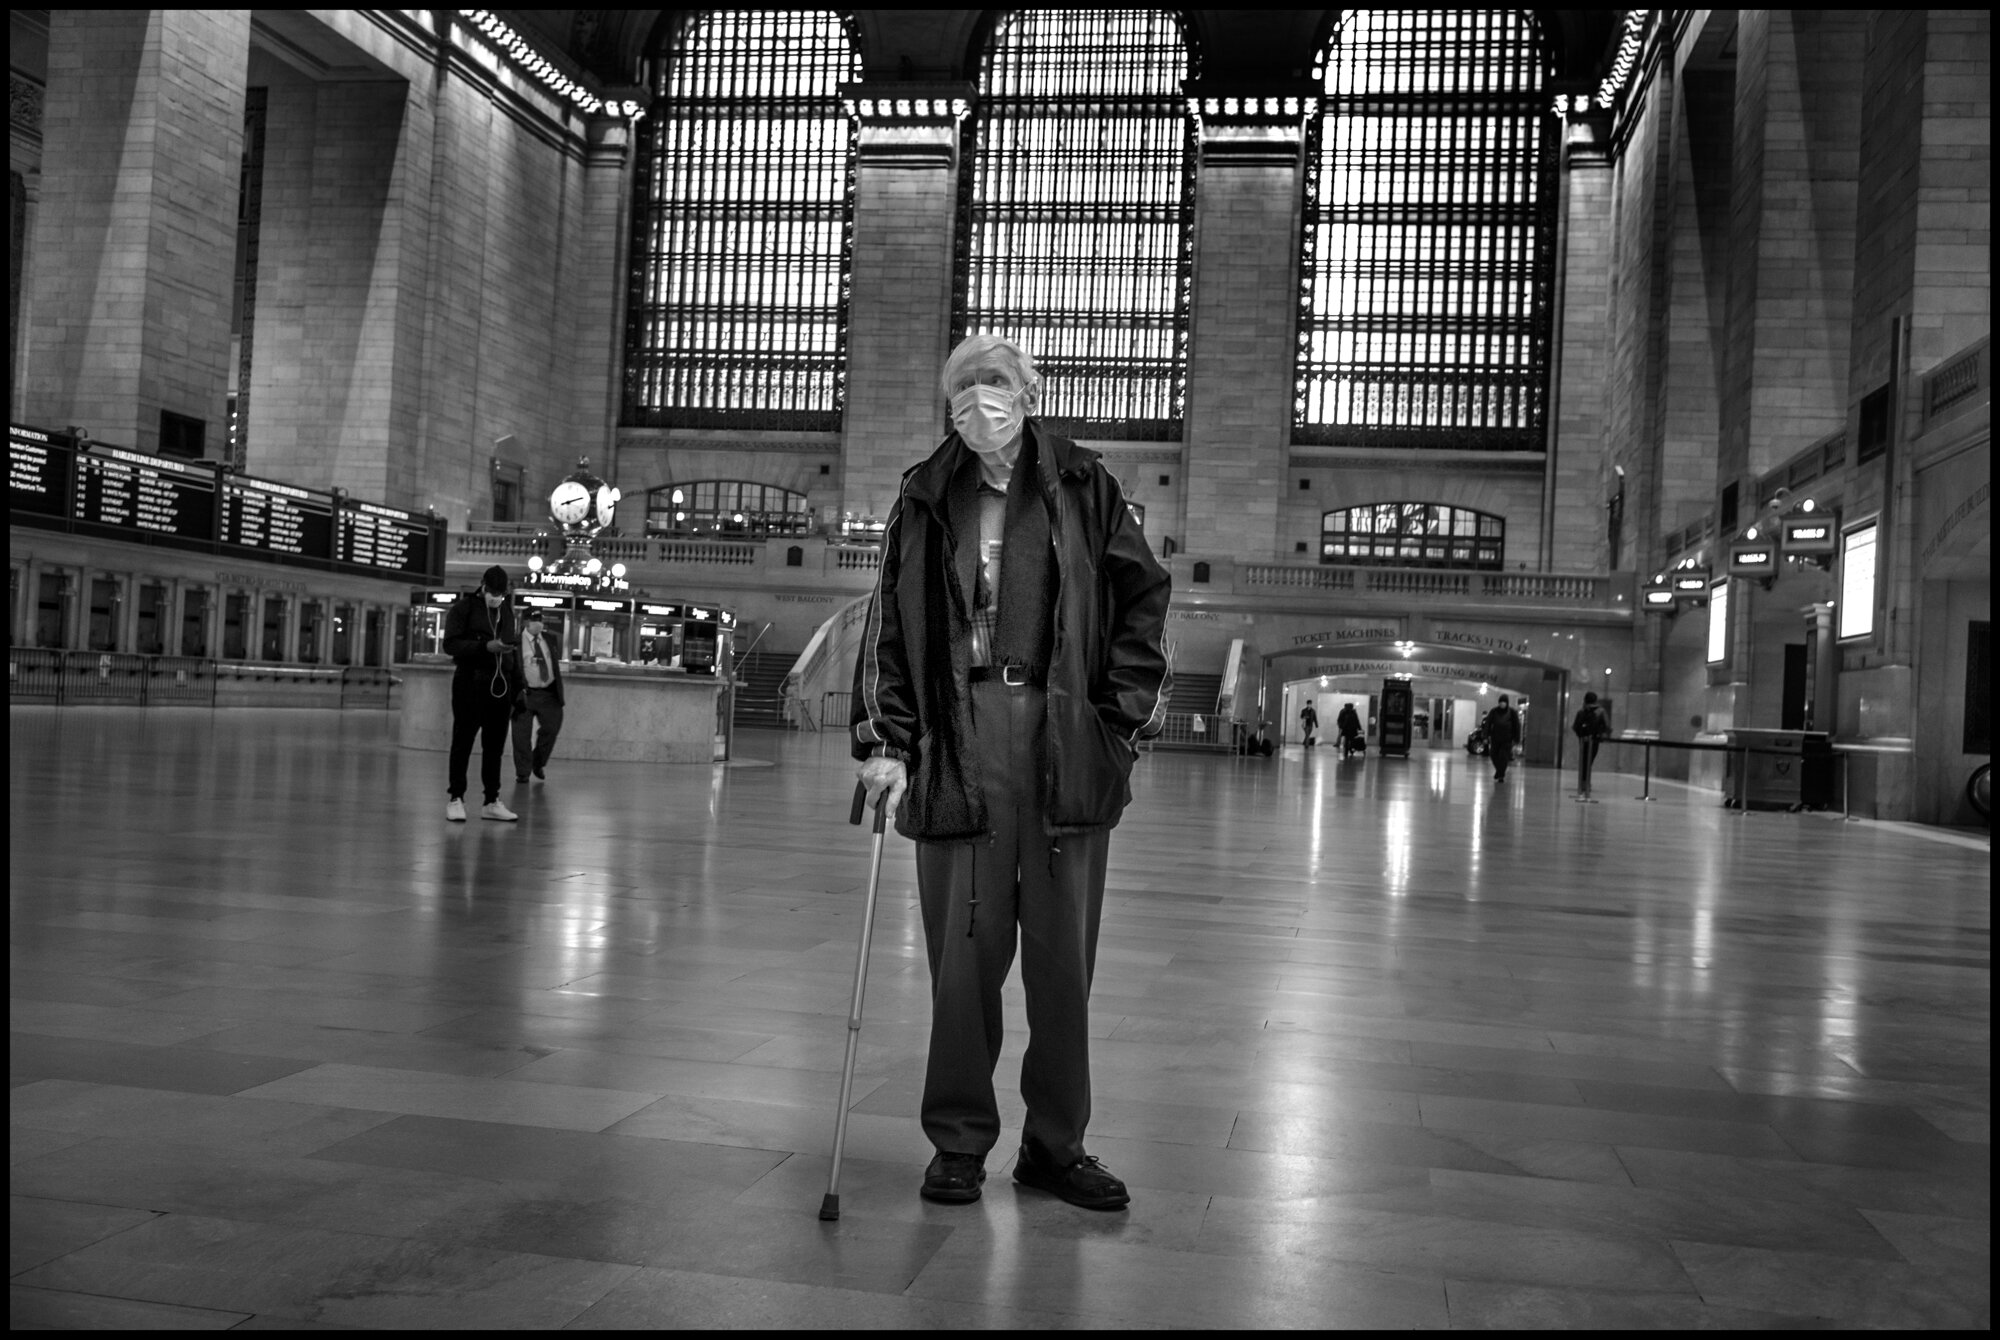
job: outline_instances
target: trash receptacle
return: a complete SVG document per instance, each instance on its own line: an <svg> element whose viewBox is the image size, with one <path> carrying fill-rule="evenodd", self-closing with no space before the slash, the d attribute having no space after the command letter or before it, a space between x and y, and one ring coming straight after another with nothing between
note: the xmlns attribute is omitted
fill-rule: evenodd
<svg viewBox="0 0 2000 1340"><path fill-rule="evenodd" d="M1729 730L1728 744L1749 748L1749 754L1729 754L1730 779L1725 794L1745 809L1797 809L1810 799L1823 804L1819 794L1824 784L1819 775L1814 776L1813 796L1807 797L1807 757L1831 754L1827 733L1753 728Z"/></svg>

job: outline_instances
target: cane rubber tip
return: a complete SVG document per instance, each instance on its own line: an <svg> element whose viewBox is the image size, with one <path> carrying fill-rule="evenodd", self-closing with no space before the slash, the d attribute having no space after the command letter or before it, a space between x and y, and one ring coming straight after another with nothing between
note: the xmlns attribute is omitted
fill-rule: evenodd
<svg viewBox="0 0 2000 1340"><path fill-rule="evenodd" d="M823 1198L818 1217L823 1221L836 1221L840 1218L839 1199L838 1194L828 1193Z"/></svg>

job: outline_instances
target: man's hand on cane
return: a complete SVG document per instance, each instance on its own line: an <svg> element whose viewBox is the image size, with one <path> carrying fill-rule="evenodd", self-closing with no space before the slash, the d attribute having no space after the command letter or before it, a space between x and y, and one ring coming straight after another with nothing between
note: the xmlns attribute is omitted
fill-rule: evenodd
<svg viewBox="0 0 2000 1340"><path fill-rule="evenodd" d="M860 767L859 776L867 792L870 808L884 803L892 814L907 785L907 767L901 760L878 756L867 760Z"/></svg>

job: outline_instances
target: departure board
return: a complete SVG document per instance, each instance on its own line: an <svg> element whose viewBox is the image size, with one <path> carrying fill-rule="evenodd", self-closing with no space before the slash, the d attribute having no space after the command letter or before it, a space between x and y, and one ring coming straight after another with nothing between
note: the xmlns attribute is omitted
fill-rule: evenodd
<svg viewBox="0 0 2000 1340"><path fill-rule="evenodd" d="M10 425L10 510L62 517L69 515L71 471L74 454L70 439L18 425Z"/></svg>
<svg viewBox="0 0 2000 1340"><path fill-rule="evenodd" d="M71 515L75 521L104 527L135 530L204 544L213 538L215 524L216 474L213 466L111 448L93 447L76 454Z"/></svg>
<svg viewBox="0 0 2000 1340"><path fill-rule="evenodd" d="M327 560L333 559L333 500L331 495L247 476L230 476L225 481L219 540L225 545L296 558Z"/></svg>
<svg viewBox="0 0 2000 1340"><path fill-rule="evenodd" d="M183 460L97 444L26 425L10 424L10 511L21 524L225 553L378 578L442 580L447 531L441 518L269 480L226 473L216 462Z"/></svg>
<svg viewBox="0 0 2000 1340"><path fill-rule="evenodd" d="M430 576L432 527L429 517L370 503L354 502L338 510L337 561L379 571Z"/></svg>

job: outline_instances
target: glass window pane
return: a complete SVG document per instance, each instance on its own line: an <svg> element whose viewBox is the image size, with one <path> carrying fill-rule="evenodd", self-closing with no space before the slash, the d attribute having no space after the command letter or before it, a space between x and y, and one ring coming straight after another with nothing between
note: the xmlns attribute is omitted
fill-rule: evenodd
<svg viewBox="0 0 2000 1340"><path fill-rule="evenodd" d="M1185 406L1192 205L1193 130L1181 84L1193 72L1178 18L1170 11L1078 8L1008 11L997 21L980 66L978 106L966 128L967 168L961 190L959 227L965 242L954 268L953 338L990 332L1016 339L1036 357L1047 379L1043 414L1064 430L1086 436L1171 440L1180 437Z"/></svg>
<svg viewBox="0 0 2000 1340"><path fill-rule="evenodd" d="M626 423L656 426L735 426L830 430L839 428L845 373L843 294L850 263L854 131L837 97L838 86L861 78L858 54L844 20L832 10L708 11L688 20L657 61L650 114L642 121L628 312Z"/></svg>
<svg viewBox="0 0 2000 1340"><path fill-rule="evenodd" d="M1335 444L1543 450L1552 298L1555 171L1560 129L1541 91L1547 66L1536 22L1528 11L1347 10L1326 51L1321 113L1308 127L1294 438Z"/></svg>

